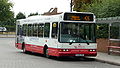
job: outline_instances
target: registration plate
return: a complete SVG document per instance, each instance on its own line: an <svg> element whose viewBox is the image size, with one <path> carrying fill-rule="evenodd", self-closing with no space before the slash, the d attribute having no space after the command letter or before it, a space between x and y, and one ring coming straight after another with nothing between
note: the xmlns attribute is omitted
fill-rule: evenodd
<svg viewBox="0 0 120 68"><path fill-rule="evenodd" d="M84 54L77 54L74 56L84 56Z"/></svg>

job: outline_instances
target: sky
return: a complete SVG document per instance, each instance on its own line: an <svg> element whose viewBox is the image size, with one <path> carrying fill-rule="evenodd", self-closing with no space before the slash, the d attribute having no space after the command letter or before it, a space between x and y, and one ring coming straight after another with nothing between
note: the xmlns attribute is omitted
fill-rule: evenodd
<svg viewBox="0 0 120 68"><path fill-rule="evenodd" d="M70 0L10 0L14 5L12 9L15 13L15 15L16 15L20 12L24 13L26 16L30 14L30 13L34 13L38 12L39 14L49 11L50 8L54 8L57 7L58 8L58 12L69 12L70 10Z"/></svg>

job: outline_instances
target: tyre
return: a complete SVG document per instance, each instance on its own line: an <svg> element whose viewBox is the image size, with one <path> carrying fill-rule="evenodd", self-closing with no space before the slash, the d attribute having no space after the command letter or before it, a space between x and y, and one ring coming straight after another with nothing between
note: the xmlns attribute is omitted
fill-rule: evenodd
<svg viewBox="0 0 120 68"><path fill-rule="evenodd" d="M44 53L45 57L50 58L50 55L48 55L48 50L49 49L45 48Z"/></svg>
<svg viewBox="0 0 120 68"><path fill-rule="evenodd" d="M23 46L23 53L29 53L29 51L27 51L25 46Z"/></svg>

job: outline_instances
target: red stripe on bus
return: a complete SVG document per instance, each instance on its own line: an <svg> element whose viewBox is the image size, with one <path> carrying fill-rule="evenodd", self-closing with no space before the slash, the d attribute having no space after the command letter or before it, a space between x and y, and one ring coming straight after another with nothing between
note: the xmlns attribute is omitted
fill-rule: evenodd
<svg viewBox="0 0 120 68"><path fill-rule="evenodd" d="M67 49L70 51L60 51L64 49L59 48L54 48L48 47L48 54L52 56L75 56L77 54L84 54L84 56L96 56L97 54L97 52L96 51L90 52L89 50L91 49ZM29 51L30 51L43 54L44 53L43 48L45 47L36 45L29 44L25 44L26 50ZM16 44L18 49L22 49L22 44L20 43L18 43Z"/></svg>

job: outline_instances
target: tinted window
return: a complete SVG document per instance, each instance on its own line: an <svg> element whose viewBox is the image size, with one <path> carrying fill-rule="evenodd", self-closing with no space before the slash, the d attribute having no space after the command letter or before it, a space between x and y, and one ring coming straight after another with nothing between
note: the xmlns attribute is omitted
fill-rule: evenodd
<svg viewBox="0 0 120 68"><path fill-rule="evenodd" d="M43 36L44 24L39 24L38 27L38 35L39 37L43 37Z"/></svg>
<svg viewBox="0 0 120 68"><path fill-rule="evenodd" d="M44 28L44 37L49 37L50 29L50 23L45 23Z"/></svg>
<svg viewBox="0 0 120 68"><path fill-rule="evenodd" d="M58 24L59 23L56 22L52 23L52 35L51 33L52 37L53 38L57 38L58 28Z"/></svg>

